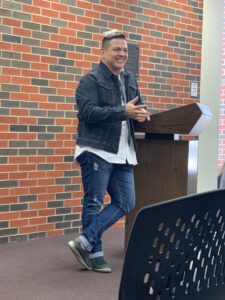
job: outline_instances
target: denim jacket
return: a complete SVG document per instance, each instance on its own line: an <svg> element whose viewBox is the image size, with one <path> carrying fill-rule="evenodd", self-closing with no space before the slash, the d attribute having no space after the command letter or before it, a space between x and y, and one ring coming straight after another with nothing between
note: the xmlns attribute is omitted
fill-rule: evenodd
<svg viewBox="0 0 225 300"><path fill-rule="evenodd" d="M127 119L125 112L125 106L122 105L118 77L114 75L104 63L100 62L97 66L88 73L81 79L76 91L76 98L78 110L78 120L79 118L77 144L88 146L114 153L118 152L119 143L121 132L121 122ZM125 69L124 76L127 100L129 101L138 96L138 104L142 103L142 102L136 80L133 74ZM128 119L130 132L135 145L133 122Z"/></svg>

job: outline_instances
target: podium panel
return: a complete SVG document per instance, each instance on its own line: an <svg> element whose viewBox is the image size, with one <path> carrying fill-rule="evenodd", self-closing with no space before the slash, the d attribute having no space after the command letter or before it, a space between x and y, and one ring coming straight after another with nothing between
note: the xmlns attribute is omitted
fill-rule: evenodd
<svg viewBox="0 0 225 300"><path fill-rule="evenodd" d="M126 246L132 225L135 217L138 211L145 206L156 203L190 194L196 193L197 185L197 153L198 141L166 140L137 139L137 143L138 149L137 154L138 164L134 169L136 196L136 207L126 216L125 227L125 242Z"/></svg>

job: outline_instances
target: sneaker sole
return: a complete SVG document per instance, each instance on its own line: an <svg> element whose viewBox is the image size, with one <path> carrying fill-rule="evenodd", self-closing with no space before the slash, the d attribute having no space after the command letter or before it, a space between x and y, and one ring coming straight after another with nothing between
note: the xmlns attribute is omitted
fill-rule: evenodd
<svg viewBox="0 0 225 300"><path fill-rule="evenodd" d="M70 246L70 242L68 242L68 245L70 249L77 259L82 266L89 270L92 270L92 268L85 263L85 262L77 250L71 245Z"/></svg>
<svg viewBox="0 0 225 300"><path fill-rule="evenodd" d="M108 268L104 269L98 269L92 268L93 271L103 273L111 273L112 271L113 270Z"/></svg>

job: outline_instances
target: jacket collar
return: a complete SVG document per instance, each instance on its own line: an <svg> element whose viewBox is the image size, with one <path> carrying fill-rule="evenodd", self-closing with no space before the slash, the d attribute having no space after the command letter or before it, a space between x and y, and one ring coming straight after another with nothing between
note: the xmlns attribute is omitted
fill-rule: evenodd
<svg viewBox="0 0 225 300"><path fill-rule="evenodd" d="M110 77L113 73L111 71L107 66L106 64L101 61L100 60L99 67L106 77Z"/></svg>

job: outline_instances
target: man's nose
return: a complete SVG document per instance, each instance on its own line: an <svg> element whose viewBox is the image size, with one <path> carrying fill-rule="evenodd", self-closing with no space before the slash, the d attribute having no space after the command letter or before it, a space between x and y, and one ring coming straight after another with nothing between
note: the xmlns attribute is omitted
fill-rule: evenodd
<svg viewBox="0 0 225 300"><path fill-rule="evenodd" d="M124 55L122 56L127 55L127 51L123 50L120 50L118 54L120 55Z"/></svg>

